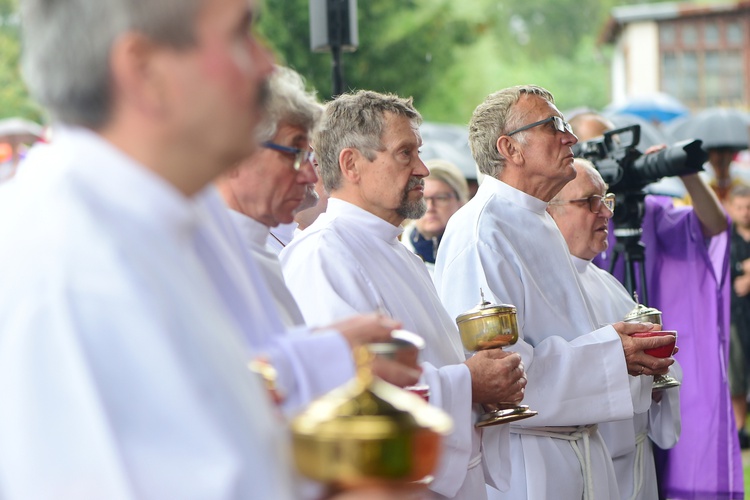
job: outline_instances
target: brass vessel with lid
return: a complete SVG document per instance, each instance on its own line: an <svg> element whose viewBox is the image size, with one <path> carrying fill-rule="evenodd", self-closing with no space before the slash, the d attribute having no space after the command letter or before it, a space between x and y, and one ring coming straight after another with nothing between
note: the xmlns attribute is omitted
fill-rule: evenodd
<svg viewBox="0 0 750 500"><path fill-rule="evenodd" d="M489 349L496 349L515 344L519 338L516 307L508 304L492 304L486 300L480 288L480 304L466 312L459 315L456 320L464 349L470 352L474 352ZM526 405L520 405L509 402L483 404L485 413L479 417L476 427L483 427L507 423L535 416L538 412L532 410Z"/></svg>
<svg viewBox="0 0 750 500"><path fill-rule="evenodd" d="M369 363L372 355L363 347L357 353L358 373L355 379L316 400L291 422L294 458L299 471L307 477L336 487L346 489L374 483L407 483L423 481L435 470L440 454L442 437L452 430L452 419L444 411L425 402L422 398L381 380L371 374Z"/></svg>

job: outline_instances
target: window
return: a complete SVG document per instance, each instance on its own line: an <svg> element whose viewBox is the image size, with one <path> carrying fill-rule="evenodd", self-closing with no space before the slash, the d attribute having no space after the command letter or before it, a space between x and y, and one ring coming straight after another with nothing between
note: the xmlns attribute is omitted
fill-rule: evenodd
<svg viewBox="0 0 750 500"><path fill-rule="evenodd" d="M663 45L667 45L670 46L674 44L675 40L675 29L673 24L665 24L660 27L659 32L660 43Z"/></svg>
<svg viewBox="0 0 750 500"><path fill-rule="evenodd" d="M742 45L744 36L742 24L739 22L735 21L727 24L726 35L727 43L731 45Z"/></svg>
<svg viewBox="0 0 750 500"><path fill-rule="evenodd" d="M683 25L681 31L681 41L684 46L689 47L694 47L697 43L698 40L696 27L692 25Z"/></svg>
<svg viewBox="0 0 750 500"><path fill-rule="evenodd" d="M716 45L720 42L719 29L717 24L712 23L704 25L704 42L707 46L711 46Z"/></svg>
<svg viewBox="0 0 750 500"><path fill-rule="evenodd" d="M659 30L661 68L661 90L674 96L692 108L726 105L747 105L745 63L748 49L744 47L745 27L749 14L745 12L735 12L724 16L709 16L701 18L692 18L688 21L679 20L660 23Z"/></svg>

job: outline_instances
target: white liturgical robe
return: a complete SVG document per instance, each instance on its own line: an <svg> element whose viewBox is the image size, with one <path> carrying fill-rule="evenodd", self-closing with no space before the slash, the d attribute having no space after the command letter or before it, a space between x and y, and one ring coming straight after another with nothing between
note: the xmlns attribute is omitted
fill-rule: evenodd
<svg viewBox="0 0 750 500"><path fill-rule="evenodd" d="M267 241L270 236L269 227L235 210L228 209L229 214L242 238L247 251L253 256L267 283L284 325L288 328L304 324L304 319L292 295L285 284L280 264L278 258L278 252L271 251L268 247Z"/></svg>
<svg viewBox="0 0 750 500"><path fill-rule="evenodd" d="M325 213L290 243L280 254L285 279L309 325L323 324L354 313L366 313L382 310L403 324L404 328L425 337L426 345L423 355L424 380L430 387L430 402L448 412L454 420L454 432L444 440L444 450L439 467L430 488L444 497L467 499L485 498L485 474L481 466L483 459L502 464L487 480L502 488L506 487L509 473L507 425L485 429L490 448L481 453L481 431L473 427L471 379L455 322L446 312L437 296L430 277L421 259L410 252L398 241L400 228L352 204L332 197Z"/></svg>
<svg viewBox="0 0 750 500"><path fill-rule="evenodd" d="M62 498L89 499L188 499L293 498L286 439L261 381L246 370L248 351L235 324L208 279L191 242L198 221L193 203L157 176L90 131L79 129L58 130L53 143L27 159L24 172L1 188L0 207L5 216L0 223L0 383L0 497L6 500Z"/></svg>
<svg viewBox="0 0 750 500"><path fill-rule="evenodd" d="M437 256L435 279L438 292L449 313L454 316L474 306L481 287L489 301L516 305L521 339L508 349L522 354L528 381L523 402L539 412L537 416L510 424L512 472L508 493L493 492L497 498L562 499L606 499L619 497L611 458L594 424L633 417L635 410L645 411L650 403L650 384L639 384L639 390L632 393L621 341L613 327L607 326L597 330L592 311L582 292L564 240L555 223L546 211L546 203L487 176L475 196L450 219Z"/></svg>
<svg viewBox="0 0 750 500"><path fill-rule="evenodd" d="M286 224L281 224L269 230L267 236L266 245L267 249L277 255L282 251L284 247L290 243L294 237L299 231L297 222L294 221Z"/></svg>
<svg viewBox="0 0 750 500"><path fill-rule="evenodd" d="M349 344L340 333L332 330L312 331L304 325L289 330L285 326L268 279L246 245L232 220L224 202L216 189L212 187L205 190L196 197L196 209L200 215L200 224L193 239L198 255L215 287L241 330L244 338L254 351L268 358L278 374L277 385L282 394L285 413L289 415L296 413L305 404L351 379L354 374L354 365Z"/></svg>
<svg viewBox="0 0 750 500"><path fill-rule="evenodd" d="M657 480L653 452L652 441L657 443L662 449L669 449L675 445L680 433L679 388L671 388L661 391L661 400L652 402L648 413L638 413L631 419L600 424L599 429L612 456L621 499L650 500L658 498ZM571 256L583 289L590 298L598 324L613 323L621 320L637 305L622 284L612 275L589 261ZM670 369L670 375L681 380L681 371L677 362Z"/></svg>

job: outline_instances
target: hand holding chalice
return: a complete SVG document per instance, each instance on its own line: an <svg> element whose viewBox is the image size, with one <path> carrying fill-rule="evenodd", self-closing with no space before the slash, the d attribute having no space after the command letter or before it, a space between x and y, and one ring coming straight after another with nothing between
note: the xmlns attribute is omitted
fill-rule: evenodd
<svg viewBox="0 0 750 500"><path fill-rule="evenodd" d="M675 350L677 332L673 330L662 330L662 313L658 309L650 308L638 303L638 294L633 294L637 305L624 317L624 322L628 323L635 322L650 322L659 325L657 330L632 334L633 337L645 337L670 335L674 337L675 341L665 346L653 349L644 350L645 353L660 358L666 358L672 356ZM666 375L654 375L653 386L653 391L657 391L682 385L678 380L668 374Z"/></svg>
<svg viewBox="0 0 750 500"><path fill-rule="evenodd" d="M515 306L505 304L495 305L485 301L483 294L480 289L481 301L477 307L458 316L456 320L464 348L468 351L473 352L491 349L501 349L506 346L515 344L519 337ZM519 405L512 403L502 402L491 404L484 404L485 413L481 417L475 426L482 427L506 423L534 416L538 413L529 409L528 405Z"/></svg>

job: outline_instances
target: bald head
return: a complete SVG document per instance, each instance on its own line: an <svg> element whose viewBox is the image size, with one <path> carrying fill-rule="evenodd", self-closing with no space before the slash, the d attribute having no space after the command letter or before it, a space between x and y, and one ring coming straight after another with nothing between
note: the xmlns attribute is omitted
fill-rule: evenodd
<svg viewBox="0 0 750 500"><path fill-rule="evenodd" d="M613 213L604 204L600 203L606 192L608 187L592 163L584 159L576 158L573 163L577 174L576 178L567 184L553 199L548 206L548 211L557 224L567 243L571 254L585 260L591 260L598 254L607 249L608 223Z"/></svg>
<svg viewBox="0 0 750 500"><path fill-rule="evenodd" d="M578 137L579 141L587 141L594 138L602 136L606 132L614 129L615 127L613 123L603 116L592 112L586 112L574 116L569 122L573 130L574 134Z"/></svg>

